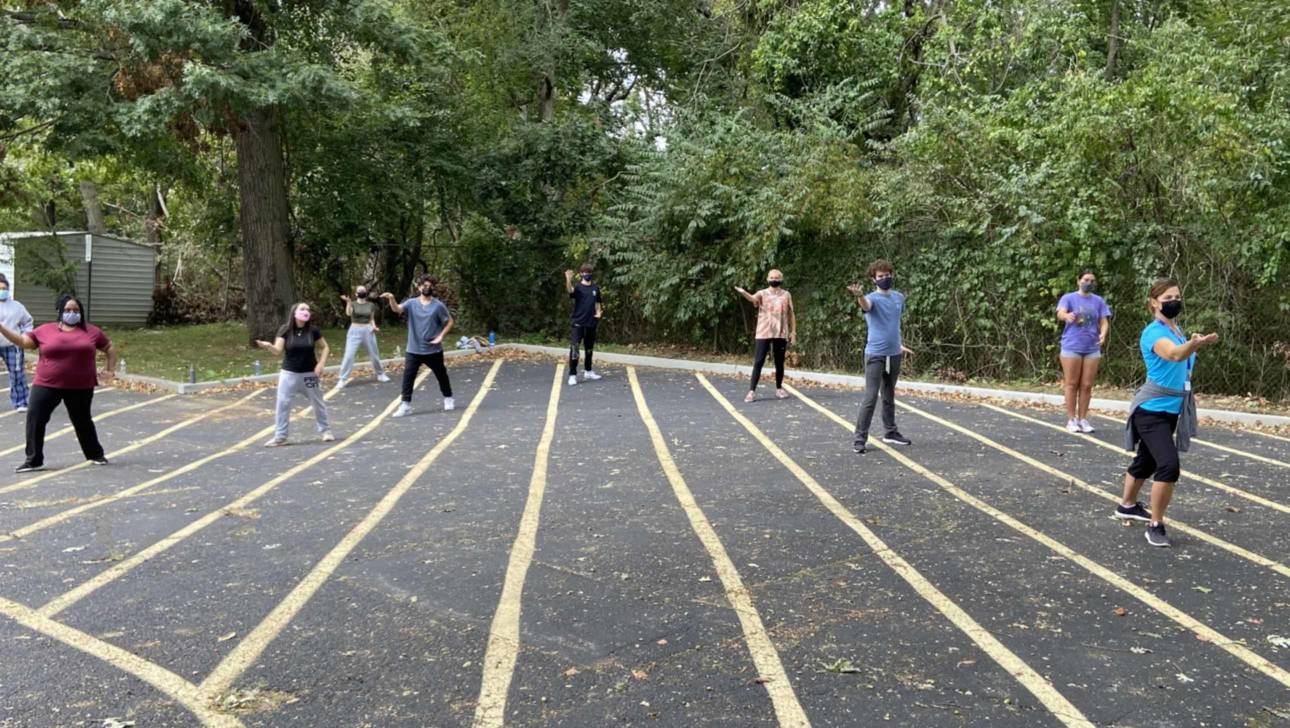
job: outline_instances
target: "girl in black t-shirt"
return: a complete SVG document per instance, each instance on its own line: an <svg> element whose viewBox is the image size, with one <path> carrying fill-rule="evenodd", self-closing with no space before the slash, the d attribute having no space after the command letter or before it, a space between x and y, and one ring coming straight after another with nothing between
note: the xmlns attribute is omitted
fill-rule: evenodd
<svg viewBox="0 0 1290 728"><path fill-rule="evenodd" d="M308 303L297 303L292 308L286 324L280 328L273 343L257 340L256 345L283 357L278 385L276 405L276 430L273 439L266 443L267 448L286 444L290 417L291 397L297 393L304 393L312 406L322 441L331 441L335 439L329 428L326 404L322 394L320 381L329 352L329 346L318 327L310 323L311 312Z"/></svg>

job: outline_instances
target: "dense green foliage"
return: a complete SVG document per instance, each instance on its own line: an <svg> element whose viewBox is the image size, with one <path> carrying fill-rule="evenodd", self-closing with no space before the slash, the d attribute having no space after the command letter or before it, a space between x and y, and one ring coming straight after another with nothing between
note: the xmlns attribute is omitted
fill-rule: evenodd
<svg viewBox="0 0 1290 728"><path fill-rule="evenodd" d="M239 214L248 183L239 177L238 120L267 109L281 129L295 291L338 308L336 294L358 280L401 292L422 269L438 274L468 325L513 334L564 330L563 270L589 258L599 266L607 297L605 336L621 341L668 341L735 352L749 345L753 312L732 292L781 267L798 304L802 364L853 369L865 330L846 289L875 257L891 258L909 302L906 329L918 372L948 377L1047 377L1056 371L1056 301L1085 266L1096 271L1116 315L1104 372L1124 384L1142 376L1135 336L1146 319L1145 290L1161 274L1183 281L1188 329L1219 331L1223 343L1206 351L1197 376L1202 389L1283 398L1290 394L1290 44L1290 18L1278 4L1248 0L794 0L423 0L199 3L187 0L0 3L0 230L75 226L85 218L77 183L95 182L111 229L163 244L171 310L235 317L243 299L262 295L241 269L255 252Z"/></svg>

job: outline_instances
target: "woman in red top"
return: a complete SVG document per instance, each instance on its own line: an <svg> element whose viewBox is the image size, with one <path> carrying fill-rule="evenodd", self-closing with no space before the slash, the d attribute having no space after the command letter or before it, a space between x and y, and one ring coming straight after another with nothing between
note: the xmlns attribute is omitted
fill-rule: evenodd
<svg viewBox="0 0 1290 728"><path fill-rule="evenodd" d="M101 381L111 381L118 353L101 329L84 322L80 300L66 294L58 302L58 322L44 324L23 335L0 324L0 334L17 346L39 350L39 358L29 400L26 425L26 461L15 470L20 473L43 469L43 449L46 427L53 411L59 403L64 403L83 453L87 460L99 465L108 465L91 416L91 405L95 387ZM96 372L96 351L105 351L107 366L104 372Z"/></svg>

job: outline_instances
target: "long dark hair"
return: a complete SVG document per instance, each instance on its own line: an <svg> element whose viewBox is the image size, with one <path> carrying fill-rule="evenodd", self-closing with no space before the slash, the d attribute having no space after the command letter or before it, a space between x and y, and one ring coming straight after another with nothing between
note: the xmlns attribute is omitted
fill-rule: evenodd
<svg viewBox="0 0 1290 728"><path fill-rule="evenodd" d="M287 315L286 322L282 328L284 333L299 329L307 330L315 326L312 317L312 307L306 302L298 302L292 306ZM310 307L311 319L302 326L297 324L295 316L296 312L302 305Z"/></svg>
<svg viewBox="0 0 1290 728"><path fill-rule="evenodd" d="M56 315L58 323L62 323L62 317L67 304L74 301L77 305L81 316L80 322L76 326L86 331L87 323L85 309L79 298L72 294L64 294L59 299L56 306Z"/></svg>

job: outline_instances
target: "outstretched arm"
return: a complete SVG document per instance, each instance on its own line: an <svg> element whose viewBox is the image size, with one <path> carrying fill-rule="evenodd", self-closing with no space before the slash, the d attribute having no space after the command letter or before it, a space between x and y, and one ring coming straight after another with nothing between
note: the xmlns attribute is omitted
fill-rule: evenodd
<svg viewBox="0 0 1290 728"><path fill-rule="evenodd" d="M750 294L743 288L739 286L735 286L735 291L755 306L760 306L760 300L756 294Z"/></svg>
<svg viewBox="0 0 1290 728"><path fill-rule="evenodd" d="M261 340L255 342L260 348L279 356L283 353L285 345L285 341L283 337L276 337L273 343Z"/></svg>
<svg viewBox="0 0 1290 728"><path fill-rule="evenodd" d="M402 305L396 301L394 296L391 292L386 292L381 295L386 300L391 311L401 315L405 311Z"/></svg>
<svg viewBox="0 0 1290 728"><path fill-rule="evenodd" d="M0 335L2 335L13 344L24 349L32 350L37 348L36 343L29 334L16 332L3 325L0 325Z"/></svg>
<svg viewBox="0 0 1290 728"><path fill-rule="evenodd" d="M572 270L565 270L565 281L567 294L568 293L572 294L574 290L574 285L573 281L574 273Z"/></svg>
<svg viewBox="0 0 1290 728"><path fill-rule="evenodd" d="M856 298L858 303L863 311L867 312L871 309L872 305L867 298L860 283L848 285L847 290L851 292Z"/></svg>

